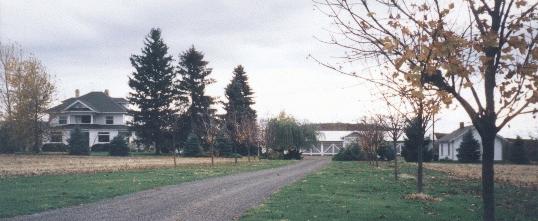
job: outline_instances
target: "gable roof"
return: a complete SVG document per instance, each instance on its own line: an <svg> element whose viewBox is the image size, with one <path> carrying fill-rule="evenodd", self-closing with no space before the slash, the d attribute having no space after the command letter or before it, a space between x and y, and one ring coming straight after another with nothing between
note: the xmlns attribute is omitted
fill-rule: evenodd
<svg viewBox="0 0 538 221"><path fill-rule="evenodd" d="M97 112L127 112L127 108L126 108L119 103L126 103L127 101L123 98L113 98L108 96L103 92L91 92L79 97L70 98L63 101L62 104L56 106L49 109L48 112L59 112L63 111L68 107L74 103L79 101L88 106Z"/></svg>
<svg viewBox="0 0 538 221"><path fill-rule="evenodd" d="M457 138L472 129L474 129L474 126L465 126L467 127L460 128L456 130L451 133L445 135L438 139L438 142L448 142ZM497 138L501 138L499 139L505 140L504 138L497 134L496 137Z"/></svg>
<svg viewBox="0 0 538 221"><path fill-rule="evenodd" d="M368 129L368 125L361 124L345 123L312 123L314 124L310 124L317 130L322 131L362 131L366 130L367 127Z"/></svg>
<svg viewBox="0 0 538 221"><path fill-rule="evenodd" d="M448 134L444 136L439 139L438 138L438 142L448 142L456 138L470 130L474 126L465 126L467 127L459 128L451 133Z"/></svg>

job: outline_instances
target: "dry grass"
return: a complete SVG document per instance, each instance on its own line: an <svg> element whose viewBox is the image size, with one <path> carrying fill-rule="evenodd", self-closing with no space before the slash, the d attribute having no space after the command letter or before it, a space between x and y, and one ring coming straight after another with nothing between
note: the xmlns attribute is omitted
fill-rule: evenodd
<svg viewBox="0 0 538 221"><path fill-rule="evenodd" d="M403 199L410 200L428 202L439 202L440 200L440 198L436 198L431 196L427 194L421 193L412 193L403 196Z"/></svg>
<svg viewBox="0 0 538 221"><path fill-rule="evenodd" d="M507 165L497 164L494 166L495 172L495 181L499 183L507 183L521 187L538 188L538 166L534 165ZM445 172L453 176L461 178L481 179L481 164L452 164L430 163L425 163L425 168L442 172Z"/></svg>
<svg viewBox="0 0 538 221"><path fill-rule="evenodd" d="M108 172L140 169L172 167L175 165L172 156L156 156L122 157L94 156L80 156L58 155L0 155L0 177L5 176L28 176L57 174L80 173ZM210 165L210 158L189 158L177 157L177 165L199 165L201 164ZM234 158L215 158L215 163L229 163L233 162ZM240 162L248 159L239 159Z"/></svg>

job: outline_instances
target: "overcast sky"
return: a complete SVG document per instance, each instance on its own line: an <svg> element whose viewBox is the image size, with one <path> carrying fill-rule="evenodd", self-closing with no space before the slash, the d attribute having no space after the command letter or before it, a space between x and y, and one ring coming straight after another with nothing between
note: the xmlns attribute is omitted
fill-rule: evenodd
<svg viewBox="0 0 538 221"><path fill-rule="evenodd" d="M82 94L92 91L110 90L112 96L126 96L129 90L127 78L133 70L129 61L130 55L140 53L144 38L152 27L161 27L163 38L170 48L169 52L177 59L178 55L192 45L205 53L205 57L213 71L212 77L218 81L207 89L209 94L223 98L224 88L231 78L233 68L240 63L244 66L255 94L256 108L260 117L271 117L283 110L300 119L312 122L356 122L363 116L373 113L382 113L384 107L372 86L352 77L342 75L321 66L307 56L311 55L323 61L332 61L332 57L343 55L343 50L319 42L316 38L327 39L331 21L316 10L310 0L286 0L166 1L139 1L135 0L101 1L50 1L0 0L0 41L18 42L24 49L41 59L50 73L56 76L58 88L58 102L74 95L74 90L78 88ZM527 117L519 117L500 133L506 137L538 135L538 120ZM439 114L440 120L436 125L436 132L449 132L457 128L460 121L471 124L466 115L457 107ZM361 70L365 69L358 64L354 69Z"/></svg>

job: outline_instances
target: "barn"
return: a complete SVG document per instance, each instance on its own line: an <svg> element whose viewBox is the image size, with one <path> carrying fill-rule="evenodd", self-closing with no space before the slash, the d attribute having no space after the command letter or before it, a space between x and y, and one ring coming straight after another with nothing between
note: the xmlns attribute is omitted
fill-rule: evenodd
<svg viewBox="0 0 538 221"><path fill-rule="evenodd" d="M358 142L358 138L359 136L358 132L364 130L365 126L363 124L341 123L318 123L313 125L318 133L318 143L312 146L312 148L303 150L303 155L312 156L331 156L336 154L342 149L354 142Z"/></svg>

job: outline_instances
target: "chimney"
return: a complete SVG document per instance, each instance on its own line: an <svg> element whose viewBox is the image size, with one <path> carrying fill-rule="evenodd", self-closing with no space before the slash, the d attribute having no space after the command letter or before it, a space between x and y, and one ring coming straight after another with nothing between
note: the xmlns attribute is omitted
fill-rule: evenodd
<svg viewBox="0 0 538 221"><path fill-rule="evenodd" d="M460 122L460 129L463 128L464 128L464 122Z"/></svg>
<svg viewBox="0 0 538 221"><path fill-rule="evenodd" d="M104 90L105 95L110 96L109 94L109 90L107 89Z"/></svg>
<svg viewBox="0 0 538 221"><path fill-rule="evenodd" d="M77 89L75 91L75 97L79 97L80 95L80 91L81 90Z"/></svg>

